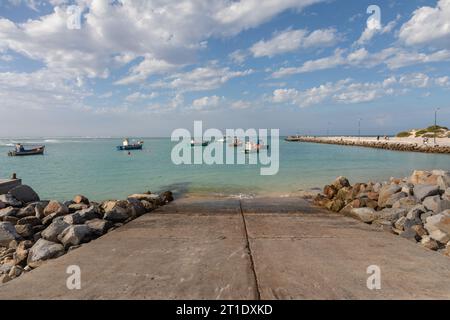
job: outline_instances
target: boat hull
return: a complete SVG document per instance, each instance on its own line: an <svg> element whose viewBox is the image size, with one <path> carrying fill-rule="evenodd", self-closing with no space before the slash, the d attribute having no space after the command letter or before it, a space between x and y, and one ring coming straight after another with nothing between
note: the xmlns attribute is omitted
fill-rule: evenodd
<svg viewBox="0 0 450 320"><path fill-rule="evenodd" d="M135 145L121 146L117 146L117 150L121 151L136 150L140 150L144 147L143 146L142 144L139 144Z"/></svg>
<svg viewBox="0 0 450 320"><path fill-rule="evenodd" d="M41 146L43 147L40 147L28 150L20 151L21 152L15 151L11 151L7 154L10 156L27 156L38 155L42 155L44 154L45 146Z"/></svg>

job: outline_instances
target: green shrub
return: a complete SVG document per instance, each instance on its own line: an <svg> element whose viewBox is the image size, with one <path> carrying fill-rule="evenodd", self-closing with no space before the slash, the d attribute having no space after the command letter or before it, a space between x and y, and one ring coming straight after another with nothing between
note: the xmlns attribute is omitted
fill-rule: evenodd
<svg viewBox="0 0 450 320"><path fill-rule="evenodd" d="M395 136L399 138L409 137L411 135L410 132L409 132L404 131L399 133Z"/></svg>
<svg viewBox="0 0 450 320"><path fill-rule="evenodd" d="M426 129L422 129L422 130L417 131L415 135L417 137L419 137L427 133L428 131Z"/></svg>

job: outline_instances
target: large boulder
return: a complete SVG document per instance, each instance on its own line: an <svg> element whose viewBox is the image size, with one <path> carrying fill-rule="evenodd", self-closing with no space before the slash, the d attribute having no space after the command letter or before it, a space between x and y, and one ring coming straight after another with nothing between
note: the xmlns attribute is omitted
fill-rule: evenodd
<svg viewBox="0 0 450 320"><path fill-rule="evenodd" d="M27 262L30 267L35 268L39 266L47 260L52 259L59 257L65 253L64 248L61 244L55 243L41 238L33 245L29 251L28 256Z"/></svg>
<svg viewBox="0 0 450 320"><path fill-rule="evenodd" d="M345 187L350 187L350 185L349 181L346 177L340 176L336 178L332 185L338 190Z"/></svg>
<svg viewBox="0 0 450 320"><path fill-rule="evenodd" d="M439 194L439 186L435 185L429 185L419 184L414 186L414 195L417 200L417 201L421 202L426 198L430 196L434 196Z"/></svg>
<svg viewBox="0 0 450 320"><path fill-rule="evenodd" d="M18 245L14 254L14 258L17 264L22 264L26 262L28 256L29 250L33 245L33 242L29 240L24 240L26 241L21 241Z"/></svg>
<svg viewBox="0 0 450 320"><path fill-rule="evenodd" d="M450 235L450 210L447 210L443 212L427 218L425 225L425 229L430 233L436 230L439 230L446 233Z"/></svg>
<svg viewBox="0 0 450 320"><path fill-rule="evenodd" d="M392 195L385 201L384 206L390 208L392 208L394 204L402 199L406 198L408 197L406 193L400 192L399 192Z"/></svg>
<svg viewBox="0 0 450 320"><path fill-rule="evenodd" d="M30 216L35 216L35 204L30 204L23 208L22 208L17 212L16 217L20 218L18 219Z"/></svg>
<svg viewBox="0 0 450 320"><path fill-rule="evenodd" d="M64 215L69 213L67 206L57 201L53 200L48 203L44 210L44 215L47 216L54 214L56 214L59 216Z"/></svg>
<svg viewBox="0 0 450 320"><path fill-rule="evenodd" d="M70 248L68 247L79 245L83 243L89 242L93 237L93 233L91 229L86 225L72 225L67 228L58 236L58 240L63 244L65 248Z"/></svg>
<svg viewBox="0 0 450 320"><path fill-rule="evenodd" d="M156 205L160 205L162 204L162 200L160 196L156 194L133 194L127 197L130 198L134 198L138 200L145 200L152 203Z"/></svg>
<svg viewBox="0 0 450 320"><path fill-rule="evenodd" d="M392 222L397 221L400 217L404 217L407 213L407 211L406 209L398 208L386 208L382 210L377 213L379 214L381 219L386 220Z"/></svg>
<svg viewBox="0 0 450 320"><path fill-rule="evenodd" d="M83 204L88 205L90 204L89 199L82 195L76 195L73 200L74 203L77 204Z"/></svg>
<svg viewBox="0 0 450 320"><path fill-rule="evenodd" d="M18 209L13 207L6 207L8 208L0 209L0 221L3 221L5 217L10 216L16 216Z"/></svg>
<svg viewBox="0 0 450 320"><path fill-rule="evenodd" d="M395 194L401 191L402 187L396 184L390 184L382 187L379 193L378 204L379 207L381 208L385 207L385 205L389 198Z"/></svg>
<svg viewBox="0 0 450 320"><path fill-rule="evenodd" d="M130 217L130 213L128 207L128 202L114 201L108 201L103 204L104 211L105 211L103 218L103 219L108 220L114 222L122 222L126 220Z"/></svg>
<svg viewBox="0 0 450 320"><path fill-rule="evenodd" d="M54 242L58 242L58 237L64 230L70 226L69 224L65 222L62 218L56 218L41 234L42 238L46 239L46 240Z"/></svg>
<svg viewBox="0 0 450 320"><path fill-rule="evenodd" d="M40 199L38 195L30 186L26 185L20 185L16 187L15 187L7 192L11 195L16 199L24 203L28 203L33 202L40 201Z"/></svg>
<svg viewBox="0 0 450 320"><path fill-rule="evenodd" d="M26 224L20 225L16 224L15 227L16 231L21 237L26 238L30 238L33 234L33 228L30 224Z"/></svg>
<svg viewBox="0 0 450 320"><path fill-rule="evenodd" d="M333 199L336 195L338 191L334 186L330 185L326 185L324 188L323 193L328 199Z"/></svg>
<svg viewBox="0 0 450 320"><path fill-rule="evenodd" d="M170 191L166 191L162 193L161 192L160 196L162 200L162 202L166 204L167 203L172 202L174 200L173 193Z"/></svg>
<svg viewBox="0 0 450 320"><path fill-rule="evenodd" d="M351 210L350 215L366 223L370 223L374 221L380 217L380 214L377 212L372 208L355 208Z"/></svg>
<svg viewBox="0 0 450 320"><path fill-rule="evenodd" d="M145 208L142 204L140 200L134 198L130 198L126 201L128 201L128 207L130 210L131 216L133 217L137 217L142 215L146 213L146 209Z"/></svg>
<svg viewBox="0 0 450 320"><path fill-rule="evenodd" d="M100 214L98 213L98 209L96 206L92 205L90 207L77 211L77 212L83 221L91 220L93 219L100 218Z"/></svg>
<svg viewBox="0 0 450 320"><path fill-rule="evenodd" d="M414 219L421 218L421 215L426 212L429 211L422 205L416 205L408 211L408 213L406 217L409 219Z"/></svg>
<svg viewBox="0 0 450 320"><path fill-rule="evenodd" d="M73 225L84 224L85 220L82 218L78 212L77 212L70 214L66 215L63 217L63 221L70 225Z"/></svg>
<svg viewBox="0 0 450 320"><path fill-rule="evenodd" d="M17 232L14 225L12 223L8 222L0 222L0 246L7 247L12 240L19 240L22 238L21 237Z"/></svg>
<svg viewBox="0 0 450 320"><path fill-rule="evenodd" d="M4 194L0 195L0 202L1 202L9 206L17 207L21 207L22 206L22 202L14 198L12 195L8 194Z"/></svg>
<svg viewBox="0 0 450 320"><path fill-rule="evenodd" d="M28 216L23 218L22 218L17 221L17 225L23 225L28 224L32 226L33 227L42 224L40 219L35 216Z"/></svg>
<svg viewBox="0 0 450 320"><path fill-rule="evenodd" d="M110 221L105 220L101 219L95 219L87 221L85 223L92 231L96 236L101 236L106 233L109 229L113 227L113 223Z"/></svg>
<svg viewBox="0 0 450 320"><path fill-rule="evenodd" d="M425 198L422 204L423 204L425 208L436 213L439 213L445 210L450 209L450 200L442 199L437 195L438 196L433 196Z"/></svg>

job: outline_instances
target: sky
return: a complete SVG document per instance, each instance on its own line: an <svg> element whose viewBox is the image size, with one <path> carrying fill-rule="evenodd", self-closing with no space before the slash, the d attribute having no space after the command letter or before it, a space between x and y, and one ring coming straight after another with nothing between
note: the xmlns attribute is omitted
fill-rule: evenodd
<svg viewBox="0 0 450 320"><path fill-rule="evenodd" d="M362 135L393 134L411 128L421 128L433 124L436 108L439 124L450 126L450 0L235 0L48 0L0 0L0 137L35 136L88 136L92 137L151 136L169 136L177 127L192 130L194 120L202 120L204 128L278 128L282 134L347 135L357 134L360 121Z"/></svg>

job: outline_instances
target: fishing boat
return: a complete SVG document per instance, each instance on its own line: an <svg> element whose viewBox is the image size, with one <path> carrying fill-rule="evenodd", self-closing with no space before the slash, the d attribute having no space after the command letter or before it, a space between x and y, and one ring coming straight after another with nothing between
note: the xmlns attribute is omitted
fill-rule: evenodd
<svg viewBox="0 0 450 320"><path fill-rule="evenodd" d="M24 156L39 155L43 155L44 153L45 146L40 146L30 149L24 149L23 146L19 145L16 148L16 150L8 152L8 156Z"/></svg>
<svg viewBox="0 0 450 320"><path fill-rule="evenodd" d="M243 142L241 141L236 137L234 137L233 142L230 144L228 145L231 147L235 147L235 148L243 145Z"/></svg>
<svg viewBox="0 0 450 320"><path fill-rule="evenodd" d="M191 140L191 147L198 146L208 146L210 143L210 141L199 141Z"/></svg>
<svg viewBox="0 0 450 320"><path fill-rule="evenodd" d="M259 140L256 144L251 142L246 142L245 146L244 151L246 154L253 153L258 153L262 150L268 150L269 148L269 146L259 142Z"/></svg>
<svg viewBox="0 0 450 320"><path fill-rule="evenodd" d="M122 146L117 146L117 150L121 151L126 150L141 150L143 147L144 141L139 141L135 143L130 144L129 139L124 139L122 143Z"/></svg>

